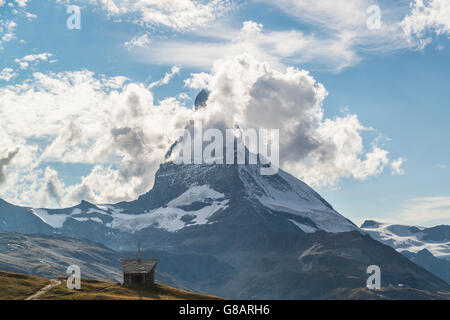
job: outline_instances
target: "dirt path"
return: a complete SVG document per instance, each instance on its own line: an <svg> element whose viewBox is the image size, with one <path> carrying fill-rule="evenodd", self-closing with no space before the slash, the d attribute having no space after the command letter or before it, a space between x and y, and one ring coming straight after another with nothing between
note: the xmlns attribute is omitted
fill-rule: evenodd
<svg viewBox="0 0 450 320"><path fill-rule="evenodd" d="M25 300L35 300L53 288L62 283L60 282L62 281L51 279L49 284L38 291L32 295L26 298Z"/></svg>

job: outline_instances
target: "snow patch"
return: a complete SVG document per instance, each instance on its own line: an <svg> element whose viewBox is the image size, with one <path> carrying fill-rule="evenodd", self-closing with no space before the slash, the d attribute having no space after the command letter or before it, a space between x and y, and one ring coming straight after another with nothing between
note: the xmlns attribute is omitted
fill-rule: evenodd
<svg viewBox="0 0 450 320"><path fill-rule="evenodd" d="M49 225L54 228L61 228L66 220L68 216L69 215L63 214L49 214L46 210L42 209L32 209L33 214L37 216L43 221Z"/></svg>
<svg viewBox="0 0 450 320"><path fill-rule="evenodd" d="M189 225L200 225L209 223L208 218L220 210L227 208L228 200L218 201L197 211L186 211L178 208L172 207L159 208L146 213L137 215L125 214L117 214L113 215L112 227L124 231L134 233L151 226L173 232L180 230ZM190 217L189 224L181 219L186 216Z"/></svg>
<svg viewBox="0 0 450 320"><path fill-rule="evenodd" d="M407 251L417 253L425 248L435 256L435 257L450 260L450 242L446 241L439 242L433 241L423 240L424 233L420 231L414 233L410 231L411 226L398 225L394 225L383 223L378 223L377 227L363 228L364 231L371 235L374 239L382 242L392 247L400 252ZM419 227L419 231L425 228Z"/></svg>
<svg viewBox="0 0 450 320"><path fill-rule="evenodd" d="M74 217L77 215L85 213L86 214L98 214L109 215L108 213L103 211L91 208L87 212L83 212L80 208L75 208L69 213L49 214L47 210L43 209L31 209L32 213L38 217L44 222L52 227L57 229L62 228L65 221L70 217L76 220L81 222L91 220L96 222L103 223L101 219L97 217Z"/></svg>
<svg viewBox="0 0 450 320"><path fill-rule="evenodd" d="M210 223L208 220L213 214L228 207L228 200L224 199L225 195L212 189L209 185L192 185L189 189L179 196L168 203L167 207L160 208L140 214L127 214L123 213L123 209L117 208L112 205L98 205L97 208L90 208L85 212L79 208L75 208L69 213L49 214L47 210L41 209L33 209L32 212L46 223L55 228L61 228L66 220L70 217L80 222L92 221L104 223L99 217L76 217L81 214L94 215L102 214L113 218L112 222L107 224L111 227L122 231L134 233L148 227L152 226L166 230L170 232L174 232L191 225L200 225ZM181 206L187 206L196 202L204 202L207 206L195 211L188 211L178 208Z"/></svg>
<svg viewBox="0 0 450 320"><path fill-rule="evenodd" d="M100 218L96 217L91 217L87 218L85 217L79 218L81 217L74 217L76 218L72 218L74 219L81 222L92 221L102 224L103 224L103 222Z"/></svg>
<svg viewBox="0 0 450 320"><path fill-rule="evenodd" d="M113 221L111 227L119 230L133 233L151 226L173 232L180 230L187 226L196 225L201 225L209 223L208 219L215 213L228 207L228 200L223 200L225 195L212 189L209 185L192 185L190 188L178 197L169 202L166 207L159 208L142 214L132 214L112 213ZM197 202L207 203L212 201L212 203L196 211L188 211L178 208L182 206L187 206Z"/></svg>

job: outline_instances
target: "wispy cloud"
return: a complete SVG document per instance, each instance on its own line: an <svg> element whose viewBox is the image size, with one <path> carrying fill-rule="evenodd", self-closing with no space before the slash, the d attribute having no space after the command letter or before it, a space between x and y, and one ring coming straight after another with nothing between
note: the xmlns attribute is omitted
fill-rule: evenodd
<svg viewBox="0 0 450 320"><path fill-rule="evenodd" d="M9 68L4 68L4 69L0 71L0 80L7 81L7 82L11 80L12 79L17 76L17 73L13 70L15 69Z"/></svg>
<svg viewBox="0 0 450 320"><path fill-rule="evenodd" d="M251 54L261 60L267 61L274 65L281 67L286 63L315 63L329 69L340 70L350 65L357 63L360 59L350 47L350 43L343 38L323 39L296 30L278 31L265 31L263 25L253 21L245 21L240 29L232 29L231 27L222 25L216 28L212 28L204 33L196 33L197 40L186 40L168 39L164 40L152 39L149 46L142 46L134 51L136 58L142 62L162 64L179 64L189 67L198 67L206 69L210 69L215 61L231 56L235 56L244 52Z"/></svg>
<svg viewBox="0 0 450 320"><path fill-rule="evenodd" d="M124 44L129 50L136 47L143 47L147 46L150 42L150 38L147 34L143 34L145 35L137 36L133 37L130 41L126 41Z"/></svg>
<svg viewBox="0 0 450 320"><path fill-rule="evenodd" d="M30 1L28 0L15 0L15 1L19 7L25 8L26 7L28 2Z"/></svg>
<svg viewBox="0 0 450 320"><path fill-rule="evenodd" d="M2 20L0 17L0 45L1 47L2 43L9 42L15 39L15 34L14 32L17 26L16 22L15 22L11 20Z"/></svg>
<svg viewBox="0 0 450 320"><path fill-rule="evenodd" d="M401 175L403 175L405 172L403 165L406 160L407 159L401 158L399 158L391 162L390 167L391 165L392 174Z"/></svg>
<svg viewBox="0 0 450 320"><path fill-rule="evenodd" d="M3 46L7 43L9 43L16 39L16 32L18 28L17 19L20 16L24 16L29 21L37 18L37 15L26 11L27 4L30 0L16 0L8 2L4 0L0 0L1 15L0 16L0 50L4 49Z"/></svg>
<svg viewBox="0 0 450 320"><path fill-rule="evenodd" d="M219 59L245 52L249 53L263 60L280 65L312 63L319 67L338 72L361 61L363 54L390 54L397 51L407 49L415 50L423 48L429 42L429 38L424 38L424 31L430 30L437 34L448 32L448 22L449 2L445 0L416 1L414 6L409 7L407 2L380 1L378 8L380 21L376 28L369 25L375 14L373 0L326 0L322 1L308 0L282 0L278 1L254 0L253 5L263 2L269 6L274 6L307 27L301 30L295 28L276 30L267 29L257 21L246 21L239 30L226 21L217 22L206 29L192 29L186 30L189 37L182 40L175 38L162 40L146 36L136 37L126 43L128 48L136 47L137 59L142 62L169 64L177 64L206 69L211 67L213 62ZM147 45L151 42L151 48Z"/></svg>
<svg viewBox="0 0 450 320"><path fill-rule="evenodd" d="M40 54L35 54L27 55L22 58L18 58L14 60L20 67L20 68L24 70L28 68L31 65L35 65L43 61L49 61L50 58L54 55L50 53L42 53Z"/></svg>
<svg viewBox="0 0 450 320"><path fill-rule="evenodd" d="M180 32L196 29L207 25L230 10L232 7L232 0L174 0L170 1L152 0L139 0L133 1L111 0L84 0L84 2L100 7L110 16L119 17L150 28L157 27L161 27Z"/></svg>
<svg viewBox="0 0 450 320"><path fill-rule="evenodd" d="M165 74L165 76L161 79L151 83L150 84L148 87L150 89L158 86L167 85L175 75L179 74L181 67L179 66L173 66L171 69L171 71Z"/></svg>
<svg viewBox="0 0 450 320"><path fill-rule="evenodd" d="M428 223L436 223L440 221L442 223L450 223L450 196L439 196L435 197L416 198L411 199L405 204L404 208L400 210L399 215L402 220L414 225L418 225Z"/></svg>

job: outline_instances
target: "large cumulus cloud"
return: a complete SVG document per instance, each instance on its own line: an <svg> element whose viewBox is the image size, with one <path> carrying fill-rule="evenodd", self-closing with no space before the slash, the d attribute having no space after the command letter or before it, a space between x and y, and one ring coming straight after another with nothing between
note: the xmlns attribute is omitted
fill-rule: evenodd
<svg viewBox="0 0 450 320"><path fill-rule="evenodd" d="M156 104L149 87L122 77L104 77L85 71L43 74L38 72L30 79L21 84L0 89L0 115L1 139L21 151L4 173L12 176L0 189L0 196L18 202L41 206L68 206L85 199L99 204L134 199L151 188L155 172L175 138L175 130L189 125L191 120L202 120L206 127L227 127L280 129L280 153L281 167L314 186L336 184L343 177L362 179L378 174L393 162L388 158L388 152L373 142L367 151L360 133L368 129L360 123L356 115L348 114L332 119L324 118L323 102L327 95L327 90L306 71L292 68L281 71L248 55L241 55L216 62L206 82L210 91L207 108L194 111L175 98L169 98ZM83 163L92 166L90 173L81 177L77 183L68 183L58 175L57 169L52 167L52 163ZM398 158L393 165L399 167Z"/></svg>
<svg viewBox="0 0 450 320"><path fill-rule="evenodd" d="M40 206L60 204L69 205L77 202L86 196L93 202L110 202L131 199L144 192L152 185L154 173L165 153L178 118L191 111L176 100L162 101L157 107L153 102L153 95L144 84L131 82L123 77L108 78L95 75L88 71L55 73L35 73L32 78L21 84L0 89L1 100L0 105L0 138L2 145L8 145L10 150L17 147L20 151L12 165L7 166L8 183L0 186L0 196L15 202ZM77 163L93 165L90 174L82 178L80 185L64 185L64 180L45 168L56 163ZM54 195L47 197L42 194L46 191L56 190L50 185L57 185L56 181L60 182L62 193L59 201ZM53 183L47 184L50 179Z"/></svg>
<svg viewBox="0 0 450 320"><path fill-rule="evenodd" d="M324 118L322 104L327 95L327 90L306 71L288 67L284 72L277 71L267 64L258 61L247 55L243 55L236 58L226 60L216 63L209 86L211 93L205 118L216 122L220 119L226 122L228 127L237 125L243 129L254 128L280 129L280 166L313 185L335 184L343 177L362 179L378 174L390 163L388 152L380 147L373 141L369 150L365 150L361 132L369 130L358 119L357 115L348 114L332 119Z"/></svg>

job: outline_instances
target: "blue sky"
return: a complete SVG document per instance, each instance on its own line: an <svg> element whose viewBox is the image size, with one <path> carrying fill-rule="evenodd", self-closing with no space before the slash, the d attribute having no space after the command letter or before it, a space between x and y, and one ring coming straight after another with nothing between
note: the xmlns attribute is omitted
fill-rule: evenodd
<svg viewBox="0 0 450 320"><path fill-rule="evenodd" d="M332 181L326 181L303 164L287 163L285 169L311 184L341 213L359 224L366 218L422 225L450 223L450 163L449 138L450 6L446 0L418 1L398 1L394 6L388 1L302 1L280 0L273 4L269 1L173 1L169 7L158 1L102 1L0 0L0 118L3 128L0 132L0 159L5 160L0 168L6 179L0 179L0 197L18 204L53 207L73 204L85 196L88 200L104 202L133 198L150 188L159 159L151 152L151 159L143 159L102 129L106 125L118 128L125 126L121 121L132 121L147 142L166 131L151 132L153 125L146 122L145 128L127 118L102 122L91 108L111 104L100 115L124 111L112 109L131 94L137 94L141 105L146 101L155 107L176 108L179 115L189 109L202 86L195 75L205 73L215 79L224 73L219 62L246 53L288 77L287 67L309 70L311 76L325 87L328 93L319 107L323 112L322 125L328 118L336 123L347 115L357 115L358 122L346 139L356 146L360 137L365 148L347 155L352 162L360 159L361 169L334 168ZM66 26L68 4L80 6L81 30L69 30ZM373 16L366 9L375 4L380 10L380 28L370 29L367 20ZM388 152L387 161L379 151L376 165L363 161L375 144L380 150ZM117 150L107 154L95 141L109 143ZM337 157L324 165L328 171L342 160ZM111 186L106 193L99 189L103 182ZM358 123L372 130L357 130ZM10 115L19 109L23 117ZM65 131L69 123L74 129ZM215 90L212 79L209 89ZM125 177L124 172L134 171ZM165 121L162 115L159 124Z"/></svg>
<svg viewBox="0 0 450 320"><path fill-rule="evenodd" d="M407 52L396 55L370 58L365 62L338 75L326 76L322 81L331 93L328 98L329 108L335 110L346 104L359 115L363 122L376 128L379 133L392 139L387 143L390 151L407 159L403 166L406 174L399 176L382 175L363 182L348 180L342 182L339 191L324 191L324 195L344 211L359 212L369 212L369 216L389 218L390 214L402 208L407 199L438 196L445 196L448 192L450 173L448 167L450 151L447 147L450 136L448 121L450 117L448 88L450 81L447 75L450 68L448 57L450 53L448 49L438 51L433 48L428 48L421 52Z"/></svg>

